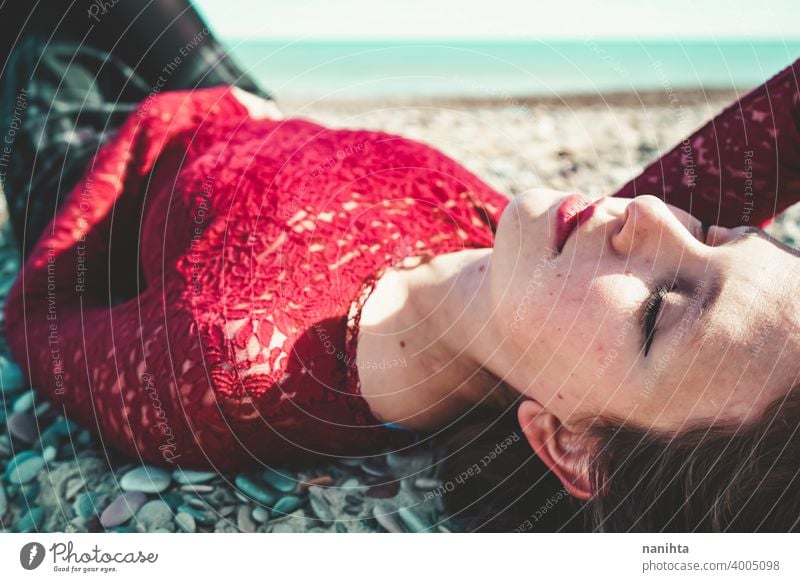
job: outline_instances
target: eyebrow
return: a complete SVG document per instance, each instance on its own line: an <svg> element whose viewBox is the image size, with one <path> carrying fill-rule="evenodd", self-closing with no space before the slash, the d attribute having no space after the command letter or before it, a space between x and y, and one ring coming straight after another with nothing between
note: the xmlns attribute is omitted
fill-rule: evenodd
<svg viewBox="0 0 800 582"><path fill-rule="evenodd" d="M722 275L716 271L710 278L700 301L700 307L696 314L689 323L689 332L683 337L685 346L682 352L691 348L701 337L705 337L712 324L710 314L713 312L723 288ZM726 246L734 246L755 237L760 238L793 255L800 257L800 250L794 248L773 237L762 228L754 228L741 236L730 242Z"/></svg>

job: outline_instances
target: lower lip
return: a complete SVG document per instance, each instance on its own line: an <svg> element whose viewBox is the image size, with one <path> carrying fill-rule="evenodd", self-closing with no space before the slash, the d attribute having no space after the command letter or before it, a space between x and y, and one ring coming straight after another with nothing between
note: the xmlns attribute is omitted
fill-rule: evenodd
<svg viewBox="0 0 800 582"><path fill-rule="evenodd" d="M556 228L555 247L560 254L569 236L578 225L589 218L593 210L592 201L586 197L581 195L570 195L563 200L558 206L556 214Z"/></svg>

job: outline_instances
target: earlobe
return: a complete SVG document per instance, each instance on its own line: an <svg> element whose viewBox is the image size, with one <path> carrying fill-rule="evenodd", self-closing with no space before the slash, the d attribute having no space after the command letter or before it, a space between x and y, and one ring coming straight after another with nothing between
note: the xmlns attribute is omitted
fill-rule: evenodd
<svg viewBox="0 0 800 582"><path fill-rule="evenodd" d="M529 443L537 455L560 480L569 494L581 500L589 500L592 495L587 467L589 453L576 434L563 425L559 419L534 400L528 398L519 405L517 416L520 426Z"/></svg>

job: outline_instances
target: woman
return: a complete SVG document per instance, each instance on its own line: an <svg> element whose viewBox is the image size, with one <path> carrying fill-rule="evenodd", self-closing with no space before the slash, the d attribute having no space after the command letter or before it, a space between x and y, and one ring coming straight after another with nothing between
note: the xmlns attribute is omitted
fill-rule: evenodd
<svg viewBox="0 0 800 582"><path fill-rule="evenodd" d="M7 335L12 352L38 388L110 445L152 463L227 470L264 463L295 463L323 455L361 455L410 444L451 427L449 472L465 471L463 459L482 452L480 482L497 486L491 496L475 499L502 529L525 530L536 514L502 510L517 499L549 511L540 485L555 477L574 499L585 501L597 529L793 529L798 518L795 433L798 400L791 357L800 351L791 293L797 285L797 253L753 228L796 200L798 159L796 64L727 110L651 167L614 197L595 201L541 189L508 200L438 150L382 132L328 129L304 119L278 119L269 102L237 87L209 82L209 89L149 92L103 146L62 201L19 185L7 186L15 231L35 241L7 303ZM35 199L50 200L50 223L36 231L36 213L15 213ZM445 503L466 505L466 487L445 498ZM685 174L686 155L693 156L693 175Z"/></svg>

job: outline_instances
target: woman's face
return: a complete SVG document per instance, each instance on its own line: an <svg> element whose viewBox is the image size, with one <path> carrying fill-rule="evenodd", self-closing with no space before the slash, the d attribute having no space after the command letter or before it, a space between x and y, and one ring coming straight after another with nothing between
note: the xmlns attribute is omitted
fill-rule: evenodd
<svg viewBox="0 0 800 582"><path fill-rule="evenodd" d="M644 426L676 430L696 422L712 420L745 421L757 417L768 403L787 392L800 368L800 261L794 251L753 227L730 229L712 226L705 233L699 220L651 195L631 199L603 198L594 202L558 252L557 216L560 203L569 195L560 192L537 190L516 196L504 211L498 226L491 266L491 292L498 324L506 327L505 337L517 357L504 379L567 424L599 415L616 417Z"/></svg>

